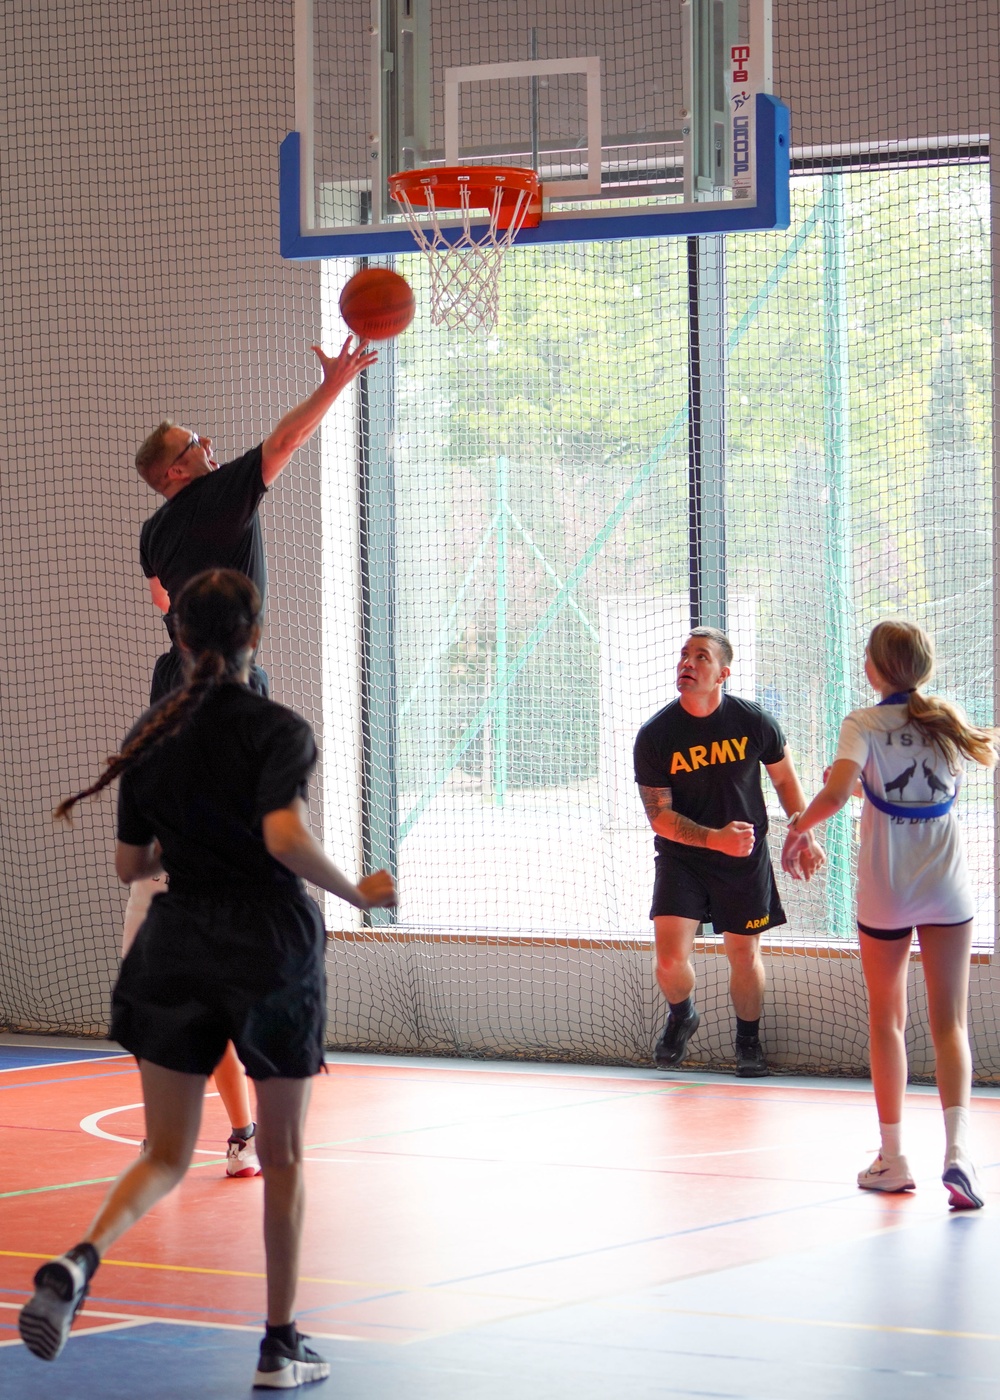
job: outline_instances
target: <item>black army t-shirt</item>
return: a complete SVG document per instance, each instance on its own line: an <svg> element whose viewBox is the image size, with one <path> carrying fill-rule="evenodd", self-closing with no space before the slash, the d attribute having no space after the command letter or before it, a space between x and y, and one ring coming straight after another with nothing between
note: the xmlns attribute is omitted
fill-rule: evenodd
<svg viewBox="0 0 1000 1400"><path fill-rule="evenodd" d="M221 685L206 701L187 729L155 750L122 776L118 799L117 836L128 845L146 846L156 837L162 848L162 861L173 893L224 895L266 894L301 886L296 876L267 852L262 836L262 819L266 814L289 806L296 796L306 797L308 777L318 756L310 725L292 711L234 682ZM167 701L162 701L146 713L153 714Z"/></svg>
<svg viewBox="0 0 1000 1400"><path fill-rule="evenodd" d="M784 757L785 738L777 722L755 703L727 694L713 714L703 717L689 714L677 699L640 727L634 746L635 781L642 786L671 789L672 810L704 826L717 829L733 821L753 822L758 842L767 830L767 816L761 781L760 764L773 765ZM657 834L654 845L658 852L677 846Z"/></svg>
<svg viewBox="0 0 1000 1400"><path fill-rule="evenodd" d="M266 563L258 509L266 490L262 477L262 444L242 456L193 481L165 503L143 525L140 537L140 562L145 577L158 579L174 603L182 588L195 575L210 568L232 568L250 577L265 600L267 583ZM170 615L166 621L172 636Z"/></svg>

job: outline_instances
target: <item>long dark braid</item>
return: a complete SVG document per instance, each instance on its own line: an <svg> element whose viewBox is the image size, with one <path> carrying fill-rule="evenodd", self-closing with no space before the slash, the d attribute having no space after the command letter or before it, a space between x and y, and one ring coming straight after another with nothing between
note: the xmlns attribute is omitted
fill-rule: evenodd
<svg viewBox="0 0 1000 1400"><path fill-rule="evenodd" d="M119 751L107 759L104 771L95 783L60 803L53 816L68 820L70 811L79 801L97 793L155 749L187 728L209 697L223 683L236 681L260 618L262 600L253 582L236 570L220 569L203 572L186 583L173 606L177 637L186 654L187 675L184 685L165 700Z"/></svg>

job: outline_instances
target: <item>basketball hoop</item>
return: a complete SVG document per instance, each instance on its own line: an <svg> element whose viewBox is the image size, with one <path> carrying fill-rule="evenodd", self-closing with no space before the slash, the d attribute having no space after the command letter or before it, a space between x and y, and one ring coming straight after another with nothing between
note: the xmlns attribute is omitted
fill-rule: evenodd
<svg viewBox="0 0 1000 1400"><path fill-rule="evenodd" d="M522 227L536 227L541 219L541 189L538 175L529 168L499 166L455 167L403 171L388 177L389 191L404 213L420 249L427 255L430 267L432 323L475 330L490 330L498 323L499 279L503 256ZM442 230L440 215L458 211L461 219ZM472 225L481 223L480 210L486 210L487 225L474 230Z"/></svg>

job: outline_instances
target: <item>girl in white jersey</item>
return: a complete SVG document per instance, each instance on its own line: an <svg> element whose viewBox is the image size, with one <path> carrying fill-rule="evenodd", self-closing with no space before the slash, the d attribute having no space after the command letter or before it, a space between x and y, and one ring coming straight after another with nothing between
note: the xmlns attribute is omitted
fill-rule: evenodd
<svg viewBox="0 0 1000 1400"><path fill-rule="evenodd" d="M912 1190L915 1183L901 1146L901 1117L908 1072L904 1036L907 1014L907 974L913 927L917 930L928 1000L929 1025L936 1055L936 1075L945 1122L946 1144L943 1180L954 1208L980 1208L983 1202L967 1147L971 1071L967 1010L973 903L961 832L954 809L965 758L992 768L996 762L996 731L974 727L954 704L921 692L933 671L933 644L919 626L903 621L883 621L873 629L866 649L865 670L870 684L883 697L877 705L854 711L843 721L836 756L821 791L798 817L791 819L781 863L793 876L808 831L840 810L852 794L866 797L861 819L857 898L861 959L868 994L871 1072L881 1131L881 1149L873 1163L858 1174L859 1187L894 1192Z"/></svg>

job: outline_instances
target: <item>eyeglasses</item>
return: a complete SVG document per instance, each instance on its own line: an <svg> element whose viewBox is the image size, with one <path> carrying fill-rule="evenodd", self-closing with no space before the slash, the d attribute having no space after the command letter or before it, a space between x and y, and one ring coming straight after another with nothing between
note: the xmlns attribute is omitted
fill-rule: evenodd
<svg viewBox="0 0 1000 1400"><path fill-rule="evenodd" d="M168 465L167 470L181 461L193 447L201 445L201 439L199 435L193 434L186 445Z"/></svg>

